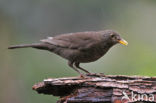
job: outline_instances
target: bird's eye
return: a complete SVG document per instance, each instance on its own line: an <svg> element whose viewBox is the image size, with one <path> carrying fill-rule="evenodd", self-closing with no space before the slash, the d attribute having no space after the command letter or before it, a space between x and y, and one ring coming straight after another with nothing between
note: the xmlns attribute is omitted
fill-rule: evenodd
<svg viewBox="0 0 156 103"><path fill-rule="evenodd" d="M116 39L117 39L117 36L115 35L111 35L111 38Z"/></svg>
<svg viewBox="0 0 156 103"><path fill-rule="evenodd" d="M113 34L110 36L113 38L115 38L115 35Z"/></svg>

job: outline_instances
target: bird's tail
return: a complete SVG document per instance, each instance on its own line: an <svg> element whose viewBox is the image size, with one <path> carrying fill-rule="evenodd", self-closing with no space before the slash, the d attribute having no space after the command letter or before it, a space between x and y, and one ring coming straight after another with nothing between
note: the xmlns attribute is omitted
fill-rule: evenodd
<svg viewBox="0 0 156 103"><path fill-rule="evenodd" d="M35 43L33 44L24 44L12 46L8 47L8 49L13 49L20 48L24 48L31 47L41 49L46 47L42 44L40 43Z"/></svg>

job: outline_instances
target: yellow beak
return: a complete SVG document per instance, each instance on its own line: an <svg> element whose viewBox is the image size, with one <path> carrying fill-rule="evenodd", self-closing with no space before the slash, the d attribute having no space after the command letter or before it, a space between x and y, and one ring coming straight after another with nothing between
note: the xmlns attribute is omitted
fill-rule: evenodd
<svg viewBox="0 0 156 103"><path fill-rule="evenodd" d="M118 43L120 43L124 45L128 45L128 42L126 40L122 39L118 41L120 42Z"/></svg>

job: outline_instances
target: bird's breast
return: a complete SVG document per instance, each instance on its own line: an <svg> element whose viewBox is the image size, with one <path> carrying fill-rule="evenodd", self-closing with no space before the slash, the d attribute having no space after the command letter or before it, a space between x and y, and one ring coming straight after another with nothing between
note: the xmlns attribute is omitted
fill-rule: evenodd
<svg viewBox="0 0 156 103"><path fill-rule="evenodd" d="M92 62L95 61L104 55L109 49L110 48L106 47L96 46L97 47L93 47L89 49L83 50L74 49L60 48L55 48L55 50L51 51L62 57L70 61L72 61L82 63Z"/></svg>
<svg viewBox="0 0 156 103"><path fill-rule="evenodd" d="M80 50L79 55L77 55L76 59L75 57L76 60L75 61L82 63L92 62L97 60L103 56L108 50L109 49L98 48L100 47L96 48L96 47L89 50L81 51Z"/></svg>

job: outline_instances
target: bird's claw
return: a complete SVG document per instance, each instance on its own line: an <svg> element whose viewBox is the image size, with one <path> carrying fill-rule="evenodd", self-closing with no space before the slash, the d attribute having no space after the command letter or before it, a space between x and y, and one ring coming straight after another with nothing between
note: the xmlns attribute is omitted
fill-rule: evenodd
<svg viewBox="0 0 156 103"><path fill-rule="evenodd" d="M85 75L90 76L97 77L101 77L105 75L102 73L88 73Z"/></svg>

